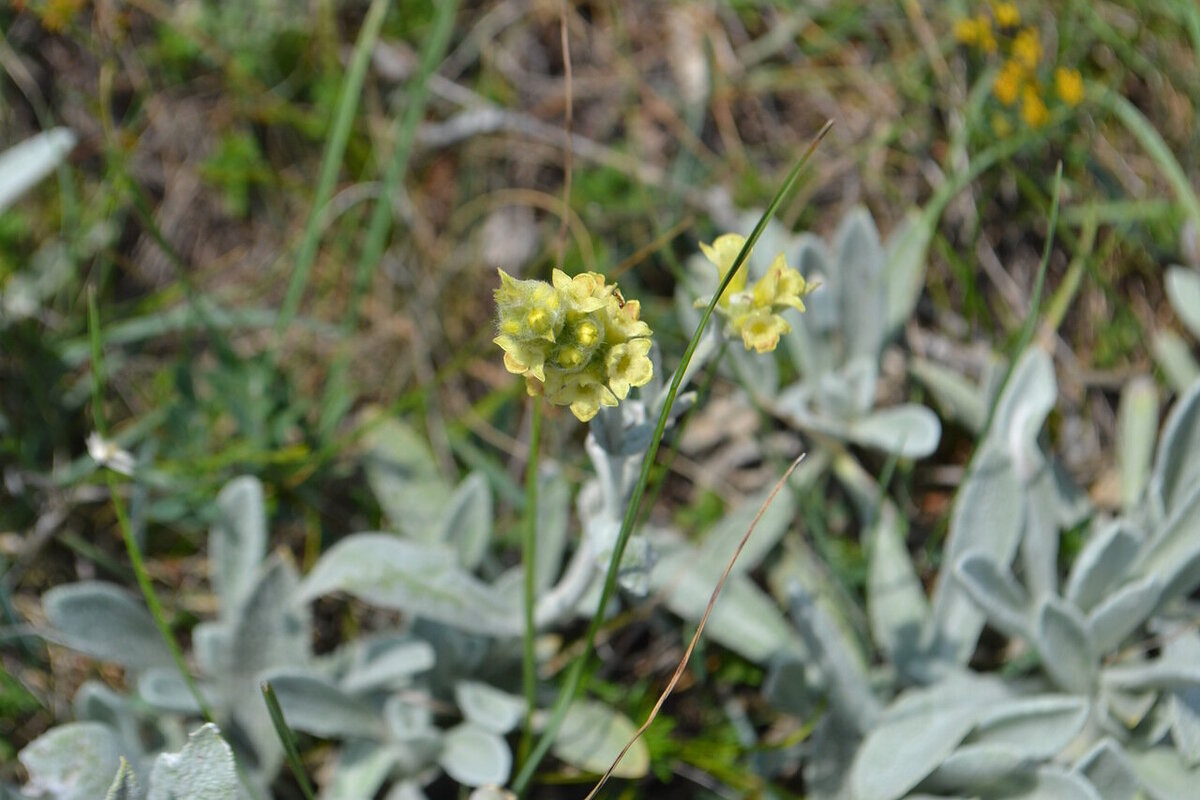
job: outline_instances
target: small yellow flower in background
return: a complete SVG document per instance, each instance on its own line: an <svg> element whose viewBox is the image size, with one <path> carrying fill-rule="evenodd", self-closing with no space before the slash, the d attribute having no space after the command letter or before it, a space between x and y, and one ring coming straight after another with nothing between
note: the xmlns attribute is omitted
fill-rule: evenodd
<svg viewBox="0 0 1200 800"><path fill-rule="evenodd" d="M1047 108L1040 95L1036 86L1026 85L1022 93L1021 117L1030 128L1039 128L1049 120L1049 114Z"/></svg>
<svg viewBox="0 0 1200 800"><path fill-rule="evenodd" d="M1025 28L1020 31L1013 40L1011 51L1013 60L1029 71L1035 70L1042 56L1042 48L1037 31L1032 28Z"/></svg>
<svg viewBox="0 0 1200 800"><path fill-rule="evenodd" d="M1081 74L1078 70L1062 67L1058 67L1055 72L1055 85L1056 93L1060 100L1070 107L1076 107L1084 98L1084 86Z"/></svg>
<svg viewBox="0 0 1200 800"><path fill-rule="evenodd" d="M653 365L649 358L651 329L640 317L640 303L623 300L615 284L608 284L602 275L589 272L571 277L556 269L551 282L515 279L500 269L501 286L494 292L498 315L496 344L505 351L504 362L507 371L524 376L529 394L543 394L552 404L568 406L577 418L586 422L597 414L601 406L616 406L633 387L645 385L653 376Z"/></svg>
<svg viewBox="0 0 1200 800"><path fill-rule="evenodd" d="M969 46L977 44L979 40L979 29L976 20L969 18L959 19L955 24L954 34L957 41L962 44Z"/></svg>
<svg viewBox="0 0 1200 800"><path fill-rule="evenodd" d="M976 43L980 50L987 54L995 52L997 48L997 41L993 32L990 19L984 15L978 15L975 19L975 23L978 34L977 42Z"/></svg>
<svg viewBox="0 0 1200 800"><path fill-rule="evenodd" d="M1018 9L1014 3L1010 2L999 2L993 8L993 12L998 28L1011 28L1020 24L1021 17Z"/></svg>
<svg viewBox="0 0 1200 800"><path fill-rule="evenodd" d="M819 284L807 282L799 272L788 266L783 254L778 254L762 278L747 290L745 267L736 274L718 301L717 310L726 320L726 334L740 336L746 349L762 353L774 351L781 337L792 329L779 312L788 307L804 312L803 298L813 291ZM727 275L745 243L744 237L736 234L725 234L714 241L712 245L700 244L701 251L718 269L720 280ZM697 301L698 307L708 301Z"/></svg>
<svg viewBox="0 0 1200 800"><path fill-rule="evenodd" d="M996 77L993 86L993 92L998 100L1004 105L1011 106L1016 102L1025 79L1024 72L1016 62L1010 60L1005 62L1000 72Z"/></svg>

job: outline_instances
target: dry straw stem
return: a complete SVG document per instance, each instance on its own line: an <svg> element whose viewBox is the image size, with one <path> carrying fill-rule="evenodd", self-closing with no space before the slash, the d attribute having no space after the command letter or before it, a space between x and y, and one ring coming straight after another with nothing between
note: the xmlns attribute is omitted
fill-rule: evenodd
<svg viewBox="0 0 1200 800"><path fill-rule="evenodd" d="M711 595L705 610L689 643L673 674L644 723L635 732L584 800L593 800L609 779L627 753L641 736L649 729L683 674L727 579L760 520L786 482L807 455L802 452L791 464L774 486L743 535L726 566Z"/></svg>

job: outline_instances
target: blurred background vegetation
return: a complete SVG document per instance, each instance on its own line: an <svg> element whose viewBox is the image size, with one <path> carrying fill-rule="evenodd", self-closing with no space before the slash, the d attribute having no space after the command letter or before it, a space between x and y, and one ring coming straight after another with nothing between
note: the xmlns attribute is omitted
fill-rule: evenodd
<svg viewBox="0 0 1200 800"><path fill-rule="evenodd" d="M156 581L168 588L177 631L211 609L201 537L217 488L236 474L256 474L266 483L276 544L307 565L343 532L379 526L381 512L364 486L358 456L364 408L381 407L423 427L446 474L481 468L501 497L519 502L527 423L522 385L503 370L489 323L496 269L545 278L553 265L617 276L668 352L679 352L689 334L674 317L672 296L684 260L748 209L761 208L817 129L835 122L798 194L779 215L785 227L828 235L849 208L865 204L885 235L913 209L933 210L925 293L904 335L911 351L971 369L1012 348L1028 315L1049 216L1051 175L1061 160L1065 187L1039 334L1053 350L1061 394L1050 428L1070 471L1101 502L1115 493L1111 458L1116 398L1127 377L1152 370L1160 333L1182 330L1164 300L1164 265L1200 263L1195 194L1200 181L1200 12L1191 0L1071 0L1019 4L1020 26L994 26L992 42L963 22L992 14L988 3L850 2L463 2L440 48L436 3L315 0L12 0L0 9L0 147L62 124L79 138L65 166L0 216L0 562L1 566L0 777L14 779L12 754L62 717L76 686L99 668L77 655L18 636L46 588L88 576L131 583L112 509L84 442L94 426L87 300L97 298L106 362L102 395L110 436L149 466L128 499ZM698 530L778 473L763 450L744 445L774 426L748 405L709 420L675 458L654 512ZM697 664L710 686L677 702L651 736L651 750L739 785L721 766L738 739L702 709L761 680L759 669L728 654L704 653ZM950 498L970 451L970 436L949 428L936 455L894 477L911 519L916 561L933 572ZM851 591L862 585L863 559L847 501L832 484L802 503L801 515L816 545ZM630 628L620 677L635 686L595 690L636 718L651 704L664 657L645 642L677 656L682 642ZM552 413L544 451L583 470L579 425ZM1030 60L1019 93L1003 83L1023 31ZM325 620L327 642L367 619ZM908 394L903 369L882 391ZM693 744L671 744L669 730L686 731ZM714 381L714 403L731 391Z"/></svg>

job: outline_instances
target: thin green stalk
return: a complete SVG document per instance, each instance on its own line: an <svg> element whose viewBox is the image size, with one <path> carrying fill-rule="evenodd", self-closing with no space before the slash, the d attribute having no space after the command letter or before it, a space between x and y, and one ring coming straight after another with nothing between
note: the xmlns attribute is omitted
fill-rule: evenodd
<svg viewBox="0 0 1200 800"><path fill-rule="evenodd" d="M1139 143L1155 163L1195 226L1200 230L1200 201L1182 168L1157 130L1131 102L1119 94L1104 87L1093 87L1088 96L1116 116Z"/></svg>
<svg viewBox="0 0 1200 800"><path fill-rule="evenodd" d="M296 315L315 259L321 232L321 219L332 193L349 138L369 61L380 31L389 4L388 0L372 0L356 42L347 73L341 87L330 137L325 148L312 206L281 310L276 331L277 337L282 335Z"/></svg>
<svg viewBox="0 0 1200 800"><path fill-rule="evenodd" d="M111 469L104 468L107 484L129 559L145 601L157 628L202 715L207 722L214 722L213 715L188 668L181 649L172 633L162 606L150 580L140 548L137 543L124 503L119 492L120 487L115 474ZM103 367L99 315L94 290L88 290L88 320L92 354L93 400L93 422L96 432L103 438L108 438L102 399Z"/></svg>
<svg viewBox="0 0 1200 800"><path fill-rule="evenodd" d="M393 220L392 199L406 171L417 127L423 118L429 93L428 88L430 77L444 57L451 36L458 0L445 0L436 5L436 15L431 33L422 51L418 70L411 82L404 115L398 122L394 135L395 146L368 224L368 228L355 270L354 282L343 327L344 334L348 336L357 324L361 301L367 290L373 272L381 260ZM350 403L345 388L350 354L344 349L335 359L322 403L318 429L324 438L341 420Z"/></svg>
<svg viewBox="0 0 1200 800"><path fill-rule="evenodd" d="M1033 295L1028 313L1016 346L1009 360L1002 380L990 405L984 425L978 438L979 443L985 441L989 433L999 401L1015 369L1016 363L1032 339L1037 324L1048 265L1058 223L1061 194L1062 162L1059 161L1056 170L1051 211L1046 241L1035 282Z"/></svg>
<svg viewBox="0 0 1200 800"><path fill-rule="evenodd" d="M573 663L557 699L550 718L531 754L519 771L512 788L520 796L527 788L541 760L545 756L554 740L571 703L579 692L586 688L587 666L606 608L615 590L620 563L629 540L668 420L685 372L722 294L744 263L766 226L795 185L817 146L834 123L830 120L818 133L787 177L746 241L729 271L724 277L706 308L675 372L649 446L643 459L639 477L633 489L606 574L599 602L585 634L582 651Z"/></svg>
<svg viewBox="0 0 1200 800"><path fill-rule="evenodd" d="M287 723L273 688L269 681L265 681L259 686L268 709L270 717L278 737L283 747L287 761L295 777L306 800L315 800L315 793L304 769L294 735Z"/></svg>
<svg viewBox="0 0 1200 800"><path fill-rule="evenodd" d="M523 668L523 687L527 705L525 723L522 733L518 753L522 758L528 753L532 744L533 729L532 722L536 707L536 660L535 647L536 559L539 449L542 421L542 397L534 396L531 403L532 415L528 457L526 466L525 503L525 514L523 536L524 605Z"/></svg>

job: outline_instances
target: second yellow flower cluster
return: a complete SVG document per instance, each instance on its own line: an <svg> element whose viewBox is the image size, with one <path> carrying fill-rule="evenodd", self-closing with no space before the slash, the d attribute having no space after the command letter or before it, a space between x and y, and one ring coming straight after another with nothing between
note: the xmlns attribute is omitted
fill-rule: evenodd
<svg viewBox="0 0 1200 800"><path fill-rule="evenodd" d="M637 300L623 300L615 284L608 284L602 275L589 272L570 277L556 268L551 282L515 279L500 269L501 286L495 291L499 334L494 340L505 352L504 362L507 371L524 376L529 394L544 394L552 404L569 406L573 414L583 422L592 419L602 406L616 406L633 387L642 386L651 380L654 370L648 355L651 347L649 326L639 319L640 305Z"/></svg>
<svg viewBox="0 0 1200 800"><path fill-rule="evenodd" d="M764 275L750 289L746 288L747 269L743 268L735 275L719 300L716 309L726 320L726 329L729 334L740 336L747 350L763 353L774 350L781 336L791 331L790 325L778 312L790 307L802 312L806 309L802 299L817 287L817 283L808 283L800 273L787 265L784 254L777 255ZM701 250L708 260L716 266L722 279L728 274L746 241L739 234L726 234L718 237L711 245L700 243ZM698 306L708 301L699 301Z"/></svg>
<svg viewBox="0 0 1200 800"><path fill-rule="evenodd" d="M959 42L988 54L1004 49L1005 60L992 85L993 95L1005 106L1015 106L1019 101L1021 118L1028 127L1037 128L1049 122L1049 112L1045 99L1048 94L1038 76L1038 68L1044 54L1037 29L1031 26L1018 28L1022 19L1016 5L1010 2L992 3L991 15L981 14L959 21L954 30ZM1060 66L1054 70L1054 91L1059 101L1070 107L1078 105L1084 98L1083 78L1077 70Z"/></svg>

